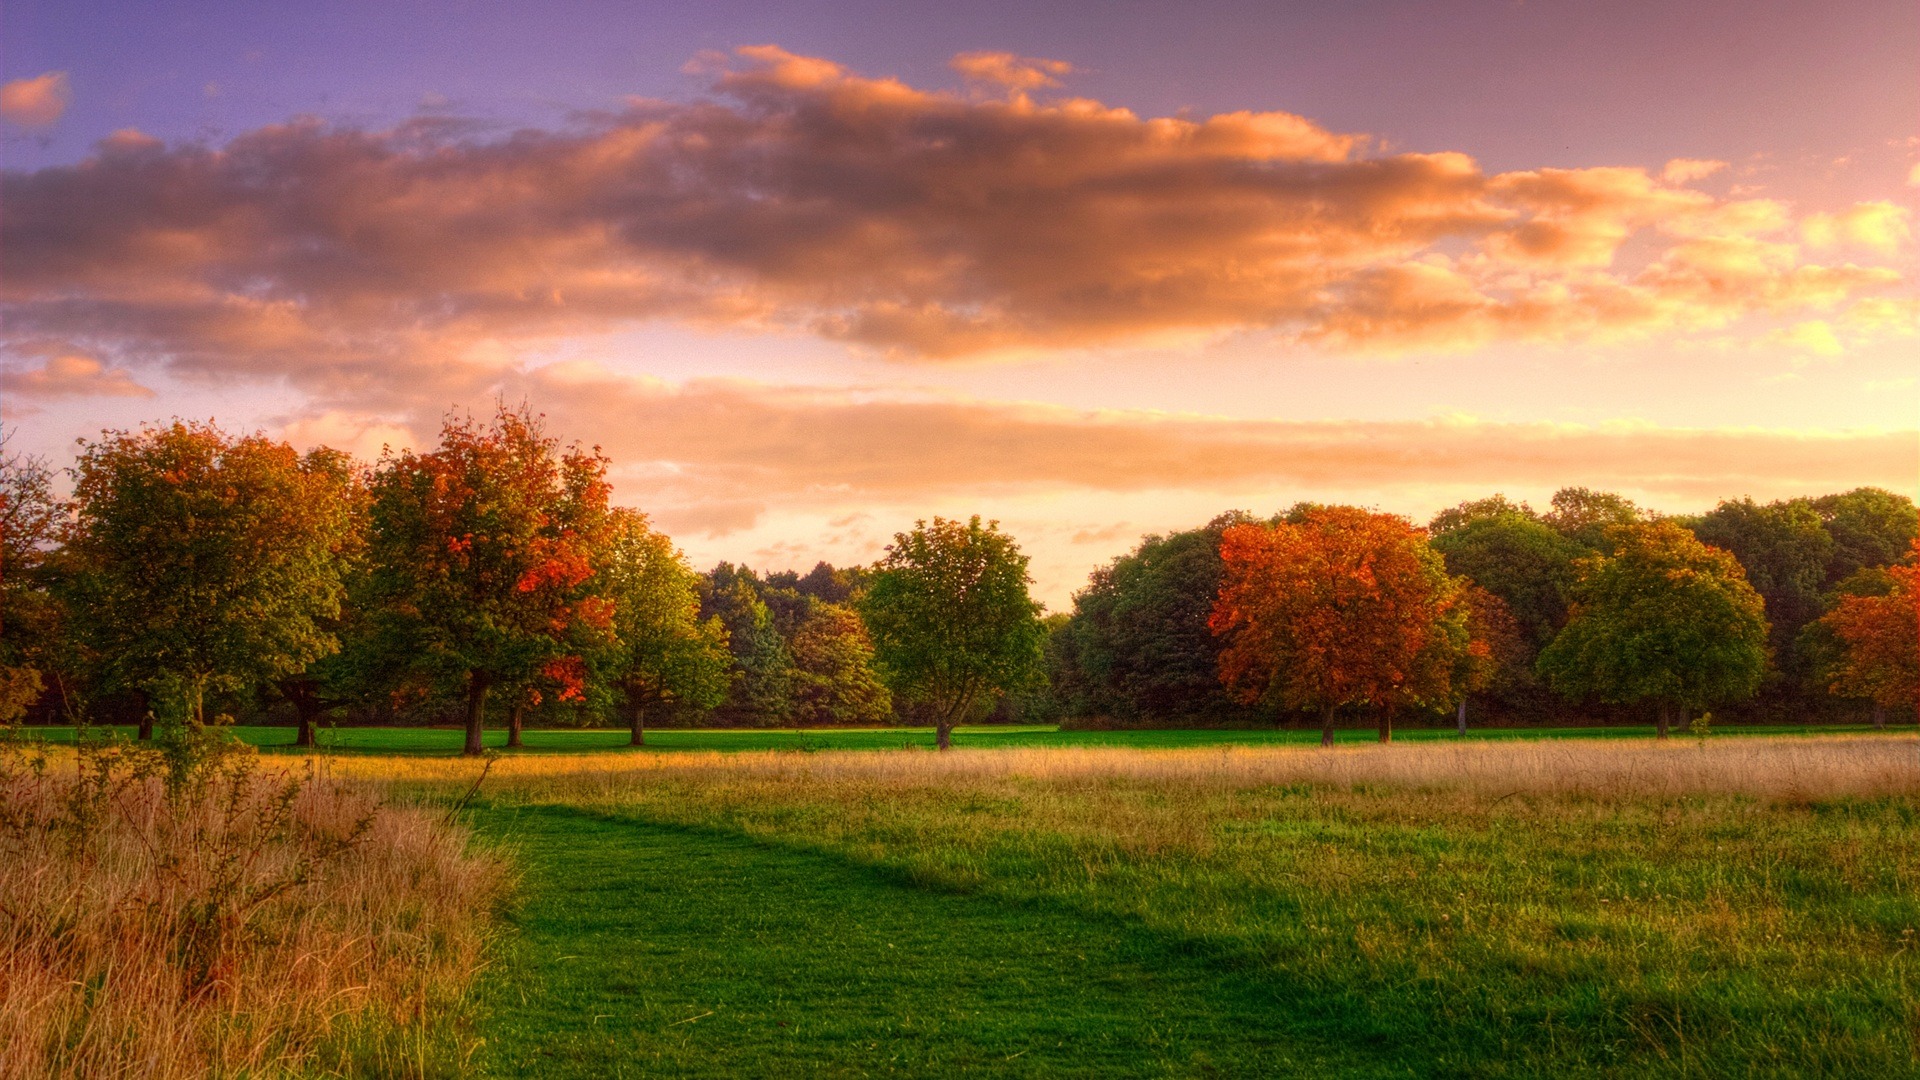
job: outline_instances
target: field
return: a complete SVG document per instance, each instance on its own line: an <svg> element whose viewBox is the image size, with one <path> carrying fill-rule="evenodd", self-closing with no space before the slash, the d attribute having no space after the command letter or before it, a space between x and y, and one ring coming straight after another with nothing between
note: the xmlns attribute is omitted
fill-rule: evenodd
<svg viewBox="0 0 1920 1080"><path fill-rule="evenodd" d="M1834 737L1460 740L1419 731L1396 746L1179 745L1217 736L1267 740L1271 732L1077 734L977 728L969 736L1033 741L991 750L759 752L707 732L648 733L682 752L565 754L596 733L554 733L546 750L499 758L464 813L480 848L518 868L518 889L504 908L493 957L426 1072L494 1076L1124 1075L1129 1076L1920 1076L1920 741L1909 732ZM444 805L469 791L482 764L429 752L377 753L365 747L321 760L333 780L383 788L394 801ZM906 739L902 732L723 733L765 739Z"/></svg>

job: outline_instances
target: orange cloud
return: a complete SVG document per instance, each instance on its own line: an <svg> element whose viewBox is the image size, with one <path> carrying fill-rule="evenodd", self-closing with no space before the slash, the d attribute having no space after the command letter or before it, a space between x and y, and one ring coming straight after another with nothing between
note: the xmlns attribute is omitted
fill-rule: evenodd
<svg viewBox="0 0 1920 1080"><path fill-rule="evenodd" d="M1488 175L1465 153L1374 153L1372 142L1281 111L1150 118L1081 98L1035 101L1021 89L1067 73L1056 65L992 53L960 57L962 71L1014 89L1005 99L925 90L768 46L741 49L711 74L712 98L685 103L642 101L570 128L485 141L461 121L427 117L382 133L299 122L252 131L221 147L163 146L134 132L112 137L82 164L4 174L0 308L9 336L87 340L104 354L199 375L287 379L332 405L386 409L466 397L512 367L516 350L650 320L806 332L915 360L1195 339L1242 330L1369 352L1472 348L1491 341L1576 341L1717 330L1753 314L1800 318L1903 284L1894 268L1810 260L1829 235L1879 255L1905 243L1903 210L1858 210L1797 224L1781 203L1721 200L1638 168L1543 169Z"/></svg>
<svg viewBox="0 0 1920 1080"><path fill-rule="evenodd" d="M33 398L78 397L98 396L152 398L155 392L135 382L127 370L107 368L101 361L84 355L60 354L46 357L39 368L0 371L0 389L10 394Z"/></svg>
<svg viewBox="0 0 1920 1080"><path fill-rule="evenodd" d="M1092 412L1053 406L940 399L876 399L869 394L718 381L674 385L572 369L535 372L507 389L525 394L549 414L556 429L601 444L614 459L621 498L664 512L663 520L713 533L747 527L768 508L913 503L955 495L991 498L1038 492L1216 492L1228 500L1238 493L1284 489L1422 492L1446 486L1548 488L1569 484L1628 488L1662 497L1709 501L1743 492L1763 496L1832 490L1863 484L1905 485L1920 462L1915 432L1818 433L1472 421L1252 421L1128 411Z"/></svg>
<svg viewBox="0 0 1920 1080"><path fill-rule="evenodd" d="M1059 79L1073 71L1072 65L1063 61L1022 57L1008 52L970 52L956 55L950 63L951 68L970 80L1004 87L1017 92L1061 85Z"/></svg>
<svg viewBox="0 0 1920 1080"><path fill-rule="evenodd" d="M0 86L0 117L24 127L44 127L52 125L63 115L70 101L70 87L67 72L51 71L36 77L11 80Z"/></svg>

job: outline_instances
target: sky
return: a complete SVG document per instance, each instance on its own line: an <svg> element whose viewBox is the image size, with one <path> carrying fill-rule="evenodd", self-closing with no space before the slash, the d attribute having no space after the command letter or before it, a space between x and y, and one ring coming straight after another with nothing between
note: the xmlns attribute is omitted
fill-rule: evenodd
<svg viewBox="0 0 1920 1080"><path fill-rule="evenodd" d="M528 402L560 437L605 448L619 501L644 508L702 566L724 559L772 570L872 560L894 533L932 515L998 518L1031 556L1036 596L1062 610L1089 572L1153 533L1195 526L1230 508L1269 513L1303 499L1357 503L1414 517L1496 491L1542 504L1562 485L1605 486L1665 512L1879 485L1912 494L1920 478L1920 308L1914 213L1920 176L1920 6L1893 2L989 3L112 4L10 0L0 15L0 411L12 449L67 463L78 439L182 415L378 458L383 447L428 446L447 412Z"/></svg>

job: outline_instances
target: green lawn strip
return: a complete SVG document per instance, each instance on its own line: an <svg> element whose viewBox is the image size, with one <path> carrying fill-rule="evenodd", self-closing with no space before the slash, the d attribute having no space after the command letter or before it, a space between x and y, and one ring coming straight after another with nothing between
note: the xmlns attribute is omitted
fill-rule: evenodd
<svg viewBox="0 0 1920 1080"><path fill-rule="evenodd" d="M896 872L722 832L560 807L482 808L474 817L484 836L511 844L527 870L510 955L482 990L484 1047L474 1060L493 1074L559 1077L1017 1074L1022 1075L1406 1075L1408 1066L1365 1044L1337 1047L1316 1034L1329 1016L1302 1004L1281 977L1123 921L928 887Z"/></svg>
<svg viewBox="0 0 1920 1080"><path fill-rule="evenodd" d="M509 753L639 752L789 750L871 750L933 747L934 734L931 728L886 728L882 729L664 729L649 732L645 750L630 748L625 730L589 729L540 729L525 732L526 748ZM1171 729L1108 731L1063 731L1051 726L976 726L957 730L954 744L968 748L1082 747L1171 748L1232 746L1317 745L1319 731L1300 729ZM455 755L464 737L458 729L417 727L340 727L321 731L322 747L332 752L392 754ZM1650 739L1652 727L1541 727L1469 729L1469 740L1524 740L1569 738ZM1715 736L1871 733L1870 726L1767 725L1715 728ZM241 725L231 729L243 740L262 749L296 754L292 727ZM1460 737L1449 728L1405 728L1394 735L1402 742L1458 741ZM49 726L20 728L26 737L56 742L71 741L74 728ZM1375 741L1374 730L1357 728L1339 731L1339 742L1359 744ZM504 749L506 732L492 729L485 734L486 746ZM117 728L122 735L132 737L133 728Z"/></svg>

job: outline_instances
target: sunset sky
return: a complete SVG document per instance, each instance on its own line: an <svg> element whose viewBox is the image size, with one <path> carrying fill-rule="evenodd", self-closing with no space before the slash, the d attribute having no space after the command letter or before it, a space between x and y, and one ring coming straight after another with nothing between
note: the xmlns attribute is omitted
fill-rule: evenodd
<svg viewBox="0 0 1920 1080"><path fill-rule="evenodd" d="M1198 525L1227 508L1269 512L1302 499L1361 503L1414 516L1494 491L1539 502L1567 483L1612 488L1663 511L1880 484L1913 495L1920 469L1920 223L1920 4L1886 2L1004 3L604 3L154 4L8 1L0 20L0 396L12 447L67 462L75 438L180 415L359 451L429 442L446 410L528 400L562 437L601 445L615 461L616 499L646 509L702 567L723 558L771 570L867 560L918 516L998 517L1032 555L1037 595L1059 610L1091 570L1152 532Z"/></svg>

